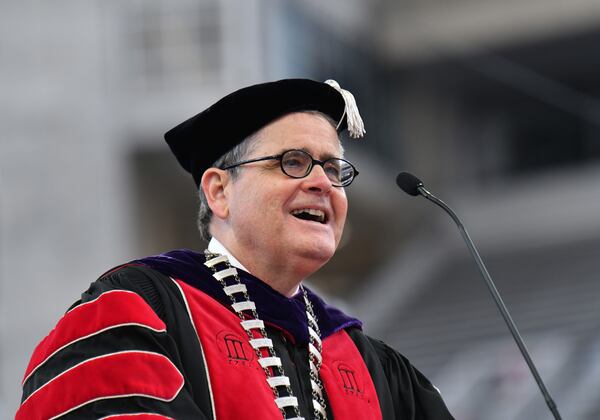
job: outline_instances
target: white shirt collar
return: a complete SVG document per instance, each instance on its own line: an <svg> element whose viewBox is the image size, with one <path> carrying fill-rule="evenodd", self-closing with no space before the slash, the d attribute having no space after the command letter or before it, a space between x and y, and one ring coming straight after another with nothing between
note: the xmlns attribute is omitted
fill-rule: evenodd
<svg viewBox="0 0 600 420"><path fill-rule="evenodd" d="M212 237L208 245L208 250L213 253L227 256L231 265L239 269L249 272L229 251L220 241L213 237Z"/></svg>
<svg viewBox="0 0 600 420"><path fill-rule="evenodd" d="M250 273L228 250L219 240L214 237L212 237L208 245L208 249L210 252L227 256L231 265L237 268L245 271ZM293 294L295 295L300 291L298 286Z"/></svg>

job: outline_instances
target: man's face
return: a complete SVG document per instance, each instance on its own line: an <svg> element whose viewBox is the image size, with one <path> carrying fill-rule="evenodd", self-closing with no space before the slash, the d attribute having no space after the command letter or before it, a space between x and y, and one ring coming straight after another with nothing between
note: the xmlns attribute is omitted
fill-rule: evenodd
<svg viewBox="0 0 600 420"><path fill-rule="evenodd" d="M332 257L341 238L347 212L347 199L343 188L332 186L321 166L315 165L307 177L299 179L291 178L283 173L277 160L252 163L241 166L239 177L228 186L227 195L229 213L226 223L236 239L232 251L242 262L247 258L263 258L266 264L286 262L304 264L308 270L316 270ZM317 159L322 160L333 157L341 157L341 149L336 131L328 121L320 115L305 113L294 113L285 116L264 127L259 133L256 146L248 159L278 154L291 149L302 149ZM324 212L324 221L303 220L296 215L301 210Z"/></svg>

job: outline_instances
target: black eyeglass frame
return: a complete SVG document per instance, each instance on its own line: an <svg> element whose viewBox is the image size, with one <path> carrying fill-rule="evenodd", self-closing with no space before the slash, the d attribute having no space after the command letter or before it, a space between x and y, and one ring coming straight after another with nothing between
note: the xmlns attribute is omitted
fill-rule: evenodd
<svg viewBox="0 0 600 420"><path fill-rule="evenodd" d="M353 169L353 175L347 183L337 185L328 177L332 184L332 186L339 187L346 187L350 185L359 173L352 163L342 158L331 158L323 160L324 161L316 159L306 151L298 149L292 149L281 152L281 154L261 157L238 162L235 163L222 168L222 170L228 170L245 164L269 160L279 160L281 171L287 176L296 179L306 178L309 175L316 164L320 166L325 170L324 165L328 162L334 160L345 162L347 164ZM301 176L294 176L287 173L283 166L283 156L290 152L301 152L310 158L311 162L307 169L305 174Z"/></svg>

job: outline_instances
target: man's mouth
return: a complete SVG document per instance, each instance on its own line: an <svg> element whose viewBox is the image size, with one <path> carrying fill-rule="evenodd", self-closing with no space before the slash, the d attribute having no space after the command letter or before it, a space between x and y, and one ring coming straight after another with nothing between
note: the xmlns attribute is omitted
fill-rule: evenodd
<svg viewBox="0 0 600 420"><path fill-rule="evenodd" d="M303 220L318 222L323 224L326 223L326 217L325 213L321 210L315 209L311 209L305 208L307 209L297 209L290 212L293 216Z"/></svg>

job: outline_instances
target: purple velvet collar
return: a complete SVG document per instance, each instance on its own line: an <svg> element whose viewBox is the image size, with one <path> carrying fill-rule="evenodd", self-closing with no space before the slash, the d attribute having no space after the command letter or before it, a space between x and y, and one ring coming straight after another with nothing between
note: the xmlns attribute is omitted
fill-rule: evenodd
<svg viewBox="0 0 600 420"><path fill-rule="evenodd" d="M268 285L245 271L237 269L241 282L247 286L249 295L256 304L259 316L266 322L289 333L298 344L307 344L309 340L304 302L301 293L289 299L273 289ZM131 262L145 265L166 275L183 281L189 285L206 293L229 308L231 299L224 293L220 284L212 276L212 271L204 265L205 260L204 255L190 250L181 249ZM348 316L339 310L327 304L319 297L307 288L307 293L317 317L322 339L342 329L349 327L362 327L362 322L357 319Z"/></svg>

